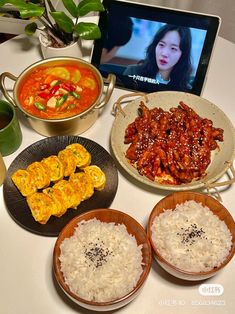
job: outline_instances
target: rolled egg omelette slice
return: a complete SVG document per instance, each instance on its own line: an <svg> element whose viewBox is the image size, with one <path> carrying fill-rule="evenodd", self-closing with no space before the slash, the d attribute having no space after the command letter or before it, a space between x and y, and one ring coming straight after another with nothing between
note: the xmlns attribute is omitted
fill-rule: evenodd
<svg viewBox="0 0 235 314"><path fill-rule="evenodd" d="M80 192L82 202L83 201L89 199L94 193L94 186L92 181L90 177L86 173L82 172L78 172L73 174L69 177L69 182L70 182L74 185L76 190Z"/></svg>
<svg viewBox="0 0 235 314"><path fill-rule="evenodd" d="M64 176L67 177L71 175L71 174L75 172L77 165L77 160L75 156L71 150L69 149L63 149L58 153L58 157L62 164L63 164L64 172Z"/></svg>
<svg viewBox="0 0 235 314"><path fill-rule="evenodd" d="M36 162L31 163L27 168L26 170L31 171L33 176L34 181L37 188L37 189L41 189L46 187L49 186L50 182L50 178L48 168L46 165L40 162L36 161Z"/></svg>
<svg viewBox="0 0 235 314"><path fill-rule="evenodd" d="M56 205L52 198L45 194L41 192L36 192L26 198L28 205L31 211L32 215L35 220L41 224L46 224L49 219L54 211L55 211Z"/></svg>
<svg viewBox="0 0 235 314"><path fill-rule="evenodd" d="M37 190L36 184L35 184L32 172L24 169L19 169L13 173L11 177L12 181L23 196L28 196L36 192Z"/></svg>
<svg viewBox="0 0 235 314"><path fill-rule="evenodd" d="M88 175L89 175L94 185L94 187L95 189L100 191L104 189L106 181L106 177L105 173L101 170L101 168L96 165L91 165L84 168L83 169L84 172Z"/></svg>
<svg viewBox="0 0 235 314"><path fill-rule="evenodd" d="M81 201L81 195L79 191L75 188L75 186L68 181L63 179L63 180L58 181L53 187L53 189L57 189L61 191L62 193L63 200L65 204L67 209L70 208L77 208Z"/></svg>
<svg viewBox="0 0 235 314"><path fill-rule="evenodd" d="M77 167L82 168L87 166L90 165L91 161L91 155L86 149L84 146L78 143L74 143L67 146L66 145L66 149L70 149L72 151L76 158L77 162Z"/></svg>
<svg viewBox="0 0 235 314"><path fill-rule="evenodd" d="M43 158L41 162L47 166L49 171L50 180L53 182L55 182L61 180L64 176L64 168L63 164L59 158L55 155L51 155L51 156L44 158Z"/></svg>
<svg viewBox="0 0 235 314"><path fill-rule="evenodd" d="M63 194L61 190L57 189L53 189L52 187L47 187L49 188L43 189L43 192L51 198L52 198L55 203L56 206L52 208L52 213L51 213L53 216L60 217L66 213L68 208L66 207L66 203L63 198Z"/></svg>

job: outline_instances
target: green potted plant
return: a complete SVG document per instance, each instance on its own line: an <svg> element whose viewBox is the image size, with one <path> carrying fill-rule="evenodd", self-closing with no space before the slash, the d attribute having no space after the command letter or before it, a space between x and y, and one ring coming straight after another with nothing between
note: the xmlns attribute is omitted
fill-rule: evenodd
<svg viewBox="0 0 235 314"><path fill-rule="evenodd" d="M47 42L47 45L56 48L65 47L81 39L90 40L94 40L100 38L101 35L100 30L97 24L89 22L82 22L78 19L90 13L104 11L104 8L100 0L82 0L78 1L68 0L62 0L64 11L57 11L51 0L33 0L29 1L25 0L0 0L0 8L7 4L13 5L19 12L21 18L26 19L31 18L33 23L29 23L25 28L26 35L33 35L39 28L35 20L38 20L43 27L40 31Z"/></svg>

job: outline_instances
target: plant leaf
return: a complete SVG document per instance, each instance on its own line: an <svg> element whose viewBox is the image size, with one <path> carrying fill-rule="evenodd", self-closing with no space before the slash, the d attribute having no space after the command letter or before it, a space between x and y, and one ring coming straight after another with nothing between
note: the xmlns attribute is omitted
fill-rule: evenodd
<svg viewBox="0 0 235 314"><path fill-rule="evenodd" d="M30 36L34 34L38 27L36 23L34 22L32 23L31 23L25 26L25 33Z"/></svg>
<svg viewBox="0 0 235 314"><path fill-rule="evenodd" d="M74 2L73 0L62 0L64 6L67 10L74 18L78 17L78 8Z"/></svg>
<svg viewBox="0 0 235 314"><path fill-rule="evenodd" d="M93 11L93 12L96 11L96 12L103 11L105 10L103 5L100 0L83 0L79 3L78 8L79 16L84 16L89 13Z"/></svg>
<svg viewBox="0 0 235 314"><path fill-rule="evenodd" d="M51 15L55 21L62 30L67 33L72 33L74 29L74 24L71 18L67 16L64 12L60 11L56 11L58 12L50 12Z"/></svg>
<svg viewBox="0 0 235 314"><path fill-rule="evenodd" d="M35 17L41 17L43 14L45 10L45 8L39 7L35 5L31 4L32 5L27 6L27 8L25 8L19 9L20 14L21 18Z"/></svg>
<svg viewBox="0 0 235 314"><path fill-rule="evenodd" d="M81 22L77 24L74 29L82 39L89 40L93 40L98 39L101 37L101 33L99 27L94 23L85 22Z"/></svg>
<svg viewBox="0 0 235 314"><path fill-rule="evenodd" d="M9 1L5 0L0 0L0 7L1 7L6 4L12 4L13 6L17 6L25 4L25 1L23 0L13 0Z"/></svg>
<svg viewBox="0 0 235 314"><path fill-rule="evenodd" d="M7 2L8 4L8 1L6 0L0 0L0 7L4 6Z"/></svg>
<svg viewBox="0 0 235 314"><path fill-rule="evenodd" d="M16 0L6 1L0 0L0 7L7 3L11 4L19 10L21 18L36 17L38 17L42 16L45 10L45 8L43 7L41 7L32 3L27 3L23 0Z"/></svg>

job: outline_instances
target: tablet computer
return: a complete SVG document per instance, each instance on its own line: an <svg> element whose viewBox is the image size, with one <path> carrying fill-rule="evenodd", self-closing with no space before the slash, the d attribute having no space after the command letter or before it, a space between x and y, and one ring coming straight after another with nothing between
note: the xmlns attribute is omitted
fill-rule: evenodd
<svg viewBox="0 0 235 314"><path fill-rule="evenodd" d="M96 66L104 77L111 73L115 74L117 79L116 82L117 87L138 91L147 92L151 92L167 90L172 90L189 92L197 95L201 95L206 78L213 49L220 25L221 19L217 16L173 9L130 2L113 0L104 0L103 3L106 10L100 13L99 21L98 23L101 30L101 39L95 41L92 52L91 63Z"/></svg>

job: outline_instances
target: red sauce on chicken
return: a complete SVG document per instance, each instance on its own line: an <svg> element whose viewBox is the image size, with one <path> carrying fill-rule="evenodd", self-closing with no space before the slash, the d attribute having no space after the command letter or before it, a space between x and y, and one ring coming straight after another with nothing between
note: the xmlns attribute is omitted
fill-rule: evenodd
<svg viewBox="0 0 235 314"><path fill-rule="evenodd" d="M126 152L126 157L137 169L140 174L145 176L151 180L176 185L184 183L188 183L195 179L197 180L205 176L207 168L211 161L211 151L218 148L217 140L223 142L223 129L213 127L213 122L208 119L200 117L196 112L184 103L180 102L178 108L172 108L168 111L158 108L149 109L142 101L139 107L139 116L126 128L124 142L126 144L130 144Z"/></svg>

